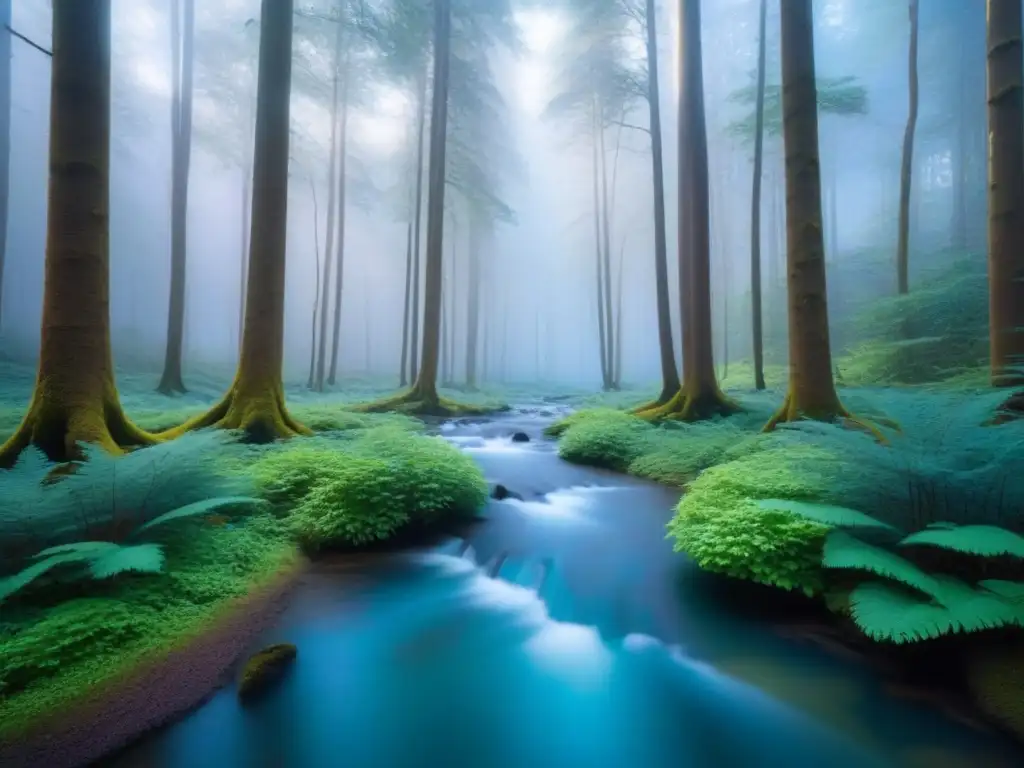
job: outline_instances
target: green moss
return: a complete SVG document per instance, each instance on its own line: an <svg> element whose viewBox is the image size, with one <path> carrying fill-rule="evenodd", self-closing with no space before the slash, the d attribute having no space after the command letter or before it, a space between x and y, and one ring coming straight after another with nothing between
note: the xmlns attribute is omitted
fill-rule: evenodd
<svg viewBox="0 0 1024 768"><path fill-rule="evenodd" d="M827 477L812 470L817 463L833 461L832 457L811 446L773 446L762 444L758 451L708 469L690 484L669 526L677 550L690 556L702 568L727 575L792 590L797 589L815 595L823 589L821 557L826 527L794 516L788 512L759 509L751 500L760 498L811 499L827 496Z"/></svg>
<svg viewBox="0 0 1024 768"><path fill-rule="evenodd" d="M973 699L980 709L1019 738L1024 738L1024 647L1004 648L990 648L980 642L978 646L969 656L967 666L967 683Z"/></svg>
<svg viewBox="0 0 1024 768"><path fill-rule="evenodd" d="M307 548L351 547L387 539L406 529L430 527L448 519L469 518L486 502L487 486L479 469L470 458L440 438L416 435L401 429L388 427L355 431L343 439L316 438L291 441L268 450L251 468L262 494L281 509L290 510L289 525Z"/></svg>
<svg viewBox="0 0 1024 768"><path fill-rule="evenodd" d="M0 634L0 736L16 734L38 719L72 703L85 694L128 673L139 664L174 647L208 625L232 598L243 596L260 583L297 562L298 554L283 522L264 513L232 528L195 522L167 536L167 574L110 579L90 596L30 607L5 608Z"/></svg>
<svg viewBox="0 0 1024 768"><path fill-rule="evenodd" d="M250 657L244 665L238 687L238 697L244 703L248 703L281 678L297 657L297 647L289 643L280 643L266 647Z"/></svg>

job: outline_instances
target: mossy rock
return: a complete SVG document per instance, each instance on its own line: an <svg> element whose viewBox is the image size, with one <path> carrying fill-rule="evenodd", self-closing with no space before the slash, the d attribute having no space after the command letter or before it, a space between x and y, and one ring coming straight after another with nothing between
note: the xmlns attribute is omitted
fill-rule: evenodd
<svg viewBox="0 0 1024 768"><path fill-rule="evenodd" d="M1019 738L1024 740L1024 644L1009 648L992 648L980 643L978 648L972 651L967 660L967 685L975 702L979 709Z"/></svg>
<svg viewBox="0 0 1024 768"><path fill-rule="evenodd" d="M244 666L238 687L238 698L243 703L248 703L263 693L271 686L282 678L297 656L297 647L289 643L280 643L266 647L249 658Z"/></svg>

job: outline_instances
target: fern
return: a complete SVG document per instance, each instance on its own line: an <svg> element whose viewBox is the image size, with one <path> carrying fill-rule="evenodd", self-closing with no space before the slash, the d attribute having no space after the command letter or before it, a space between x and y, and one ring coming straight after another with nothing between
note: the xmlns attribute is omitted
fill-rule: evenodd
<svg viewBox="0 0 1024 768"><path fill-rule="evenodd" d="M150 520L137 528L138 533L170 522L188 517L193 517L206 514L229 507L255 507L267 504L265 500L253 497L237 496L230 496L201 500L170 511Z"/></svg>
<svg viewBox="0 0 1024 768"><path fill-rule="evenodd" d="M802 501L779 499L766 499L755 502L760 509L787 512L830 527L869 528L879 528L891 530L891 526L861 512L846 507Z"/></svg>
<svg viewBox="0 0 1024 768"><path fill-rule="evenodd" d="M885 549L868 544L842 531L834 530L827 535L823 549L822 563L826 568L858 570L876 574L899 582L932 597L938 598L941 592L941 586L937 579L907 560Z"/></svg>
<svg viewBox="0 0 1024 768"><path fill-rule="evenodd" d="M162 549L159 544L146 543L120 547L98 556L89 563L89 572L91 577L95 579L105 579L124 573L130 572L154 574L163 572L165 557Z"/></svg>
<svg viewBox="0 0 1024 768"><path fill-rule="evenodd" d="M1024 626L1024 607L1004 599L990 591L973 589L966 584L950 577L936 576L938 587L944 598L942 602L925 600L915 593L897 586L876 582L869 582L856 587L850 595L851 615L863 632L875 640L905 643L931 639L953 633L967 633L1013 625Z"/></svg>
<svg viewBox="0 0 1024 768"><path fill-rule="evenodd" d="M900 542L900 546L913 545L927 545L955 551L961 553L984 557L995 557L1006 555L1024 558L1024 537L999 527L984 525L965 525L967 526L933 527L909 535Z"/></svg>

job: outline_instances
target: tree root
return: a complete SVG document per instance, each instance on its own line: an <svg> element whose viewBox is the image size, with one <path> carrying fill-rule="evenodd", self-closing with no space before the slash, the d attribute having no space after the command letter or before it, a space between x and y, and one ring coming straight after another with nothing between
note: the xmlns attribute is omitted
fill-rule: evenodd
<svg viewBox="0 0 1024 768"><path fill-rule="evenodd" d="M495 412L496 408L461 403L440 397L433 388L415 386L394 396L354 406L353 411L363 413L379 413L394 412L417 416L428 416L445 418L470 415L479 415Z"/></svg>
<svg viewBox="0 0 1024 768"><path fill-rule="evenodd" d="M283 388L280 384L263 388L241 388L236 381L222 399L206 412L190 419L178 427L159 433L156 437L163 440L176 438L190 431L206 428L217 428L243 431L247 442L266 443L298 436L310 436L314 432L290 415L285 405Z"/></svg>
<svg viewBox="0 0 1024 768"><path fill-rule="evenodd" d="M837 401L836 408L832 412L809 415L796 407L792 393L787 393L783 403L764 426L762 432L773 432L780 423L789 423L805 420L813 420L832 423L838 423L845 427L865 432L873 437L879 443L886 445L890 442L881 430L876 425L865 419L855 416ZM899 431L899 426L891 420L883 418L876 418L877 422Z"/></svg>
<svg viewBox="0 0 1024 768"><path fill-rule="evenodd" d="M1002 403L997 407L993 416L984 423L985 426L999 426L1016 420L1024 417L1024 391L1020 391L1011 395Z"/></svg>
<svg viewBox="0 0 1024 768"><path fill-rule="evenodd" d="M638 417L650 421L659 421L669 419L690 422L705 420L717 416L728 416L741 411L740 405L726 396L717 386L692 392L685 383L672 398L660 405L656 403L651 407L635 410L631 412Z"/></svg>
<svg viewBox="0 0 1024 768"><path fill-rule="evenodd" d="M36 446L54 462L66 462L82 459L79 443L97 444L111 454L120 454L132 449L158 443L162 439L143 430L128 419L118 401L116 392L103 398L102 402L91 408L85 408L53 403L45 394L36 392L25 416L16 431L0 448L0 467L9 468L13 466L24 449L30 445Z"/></svg>

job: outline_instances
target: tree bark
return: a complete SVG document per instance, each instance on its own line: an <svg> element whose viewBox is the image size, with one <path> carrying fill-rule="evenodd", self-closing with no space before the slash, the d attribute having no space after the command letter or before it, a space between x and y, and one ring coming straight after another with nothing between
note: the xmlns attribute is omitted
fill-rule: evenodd
<svg viewBox="0 0 1024 768"><path fill-rule="evenodd" d="M909 0L908 90L908 115L904 133L902 150L897 253L897 291L900 296L909 293L909 255L910 207L913 171L914 144L919 105L918 58L918 45L919 15L918 0Z"/></svg>
<svg viewBox="0 0 1024 768"><path fill-rule="evenodd" d="M336 266L334 292L333 317L331 343L331 359L327 383L332 386L336 383L340 348L341 316L344 280L344 264L347 209L347 134L349 110L348 98L349 60L346 53L344 85L341 108L341 125L339 133L337 195L337 222L334 259Z"/></svg>
<svg viewBox="0 0 1024 768"><path fill-rule="evenodd" d="M0 37L0 328L2 328L4 303L3 298L9 211L9 187L11 104L11 78L12 66L11 35L4 29ZM12 0L0 0L0 24L10 27L12 20Z"/></svg>
<svg viewBox="0 0 1024 768"><path fill-rule="evenodd" d="M659 348L662 373L662 389L656 401L658 405L666 403L680 389L680 379L676 360L672 335L670 301L668 279L663 147L660 103L659 60L657 42L657 12L655 0L645 0L646 42L648 73L648 98L652 153L652 172L654 201L655 269Z"/></svg>
<svg viewBox="0 0 1024 768"><path fill-rule="evenodd" d="M599 138L599 131L603 132L598 115L597 103L595 98L592 117L592 166L593 172L592 181L594 220L597 305L602 386L605 391L611 388L606 338L607 334L604 304L605 279L602 264L601 211L599 191L600 187Z"/></svg>
<svg viewBox="0 0 1024 768"><path fill-rule="evenodd" d="M434 0L434 49L432 109L430 127L427 228L422 347L422 360L414 383L410 391L392 400L380 403L375 407L388 408L401 402L413 403L419 412L447 414L448 410L442 403L437 391L437 384L440 349L440 326L442 302L444 207L445 189L447 124L450 60L451 18L450 0Z"/></svg>
<svg viewBox="0 0 1024 768"><path fill-rule="evenodd" d="M466 384L469 389L475 390L477 386L477 373L480 319L479 314L481 282L480 272L481 224L479 213L471 211L469 217L469 239L467 255L468 264L467 311L466 347Z"/></svg>
<svg viewBox="0 0 1024 768"><path fill-rule="evenodd" d="M249 265L245 322L240 361L234 382L223 398L209 411L160 436L173 437L186 431L210 426L242 430L249 441L262 442L311 432L290 416L285 407L282 377L284 327L285 275L293 21L294 0L262 0L257 101Z"/></svg>
<svg viewBox="0 0 1024 768"><path fill-rule="evenodd" d="M1024 112L1022 108L1022 14L1020 0L988 0L987 31L987 83L989 150L988 193L989 288L990 292L990 360L992 383L997 386L1018 386L1024 383L1024 226Z"/></svg>
<svg viewBox="0 0 1024 768"><path fill-rule="evenodd" d="M400 372L400 387L406 387L409 382L409 328L411 304L411 289L413 261L413 224L410 219L407 226L406 258L405 273L405 284L403 310L402 338Z"/></svg>
<svg viewBox="0 0 1024 768"><path fill-rule="evenodd" d="M182 369L185 312L187 255L187 210L191 147L192 115L194 25L195 7L193 0L179 0L171 2L172 92L172 126L171 263L167 331L163 372L156 391L166 395L188 392L183 382Z"/></svg>
<svg viewBox="0 0 1024 768"><path fill-rule="evenodd" d="M783 104L786 181L786 214L789 337L789 389L783 404L765 427L766 431L774 428L777 423L805 418L830 421L840 418L853 419L841 404L834 385L829 331L825 261L822 227L821 188L818 152L818 122L813 30L812 0L787 0L781 7Z"/></svg>
<svg viewBox="0 0 1024 768"><path fill-rule="evenodd" d="M699 0L681 0L680 13L681 50L679 79L681 91L678 101L679 259L681 314L683 321L683 379L681 388L669 402L660 407L640 412L642 416L654 418L666 417L692 421L735 412L738 406L722 394L717 382L714 365L710 279L710 217L707 138L704 103L701 37L701 10Z"/></svg>
<svg viewBox="0 0 1024 768"><path fill-rule="evenodd" d="M617 268L616 293L614 361L613 376L613 388L617 390L621 388L622 370L622 319L623 297L623 277L624 255L626 241L623 237Z"/></svg>
<svg viewBox="0 0 1024 768"><path fill-rule="evenodd" d="M602 260L604 279L604 310L606 326L606 355L608 370L609 388L615 389L615 342L614 319L611 290L612 286L610 247L611 243L610 230L610 217L611 213L609 201L607 157L605 139L605 130L603 124L599 124L599 163L601 171L602 247Z"/></svg>
<svg viewBox="0 0 1024 768"><path fill-rule="evenodd" d="M317 319L319 307L321 272L320 256L318 200L314 178L310 176L310 187L313 206L313 213L315 253L315 273L316 283L311 317L310 358L307 383L307 389L313 389L315 381L315 365L317 357Z"/></svg>
<svg viewBox="0 0 1024 768"><path fill-rule="evenodd" d="M750 265L753 355L755 386L757 390L765 390L764 366L761 255L761 200L764 145L764 109L766 70L766 34L767 0L760 0L757 84L757 98L756 102L751 215L751 258Z"/></svg>
<svg viewBox="0 0 1024 768"><path fill-rule="evenodd" d="M427 73L424 72L419 83L418 96L416 172L413 253L413 271L411 323L410 377L413 381L417 380L420 362L419 338L420 328L420 253L420 239L422 216L424 152L424 140L426 117ZM436 87L436 70L435 72L435 89Z"/></svg>
<svg viewBox="0 0 1024 768"><path fill-rule="evenodd" d="M338 113L339 96L347 101L347 53L346 57L345 94L341 97L341 57L343 41L343 24L338 20L334 44L333 61L330 144L328 163L328 196L325 253L322 282L318 282L320 314L319 325L319 340L316 354L316 369L313 381L313 388L319 392L323 392L325 375L327 331L327 318L330 305L330 295L332 263L335 244L338 209L337 197L339 182L337 171L338 139L339 118Z"/></svg>
<svg viewBox="0 0 1024 768"><path fill-rule="evenodd" d="M238 348L240 354L244 329L246 290L248 278L248 260L252 171L251 164L247 163L242 170L243 176L241 191L241 209L240 222L241 226L240 241L239 298L238 325Z"/></svg>
<svg viewBox="0 0 1024 768"><path fill-rule="evenodd" d="M79 458L78 442L95 443L114 453L123 447L149 444L156 440L129 422L120 405L115 382L110 340L109 303L109 195L111 76L111 27L110 0L79 0L54 4L52 22L51 108L49 142L50 173L40 353L34 392L23 422L0 450L0 466L10 467L24 448L33 443L55 462Z"/></svg>

